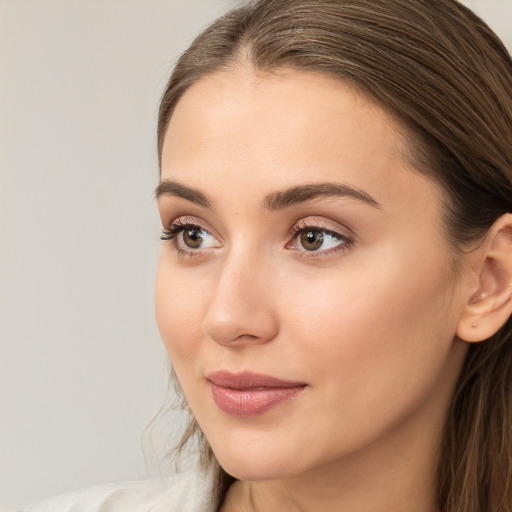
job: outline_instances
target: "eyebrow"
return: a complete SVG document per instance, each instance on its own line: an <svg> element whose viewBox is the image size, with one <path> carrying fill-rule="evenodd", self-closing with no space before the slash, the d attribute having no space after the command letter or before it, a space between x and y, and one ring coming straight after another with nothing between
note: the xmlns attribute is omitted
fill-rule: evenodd
<svg viewBox="0 0 512 512"><path fill-rule="evenodd" d="M376 208L382 208L379 202L366 192L358 188L344 184L325 182L326 183L307 184L293 187L286 190L269 194L263 201L263 206L267 209L271 211L279 210L293 205L314 199L332 197L349 197L360 201Z"/></svg>
<svg viewBox="0 0 512 512"><path fill-rule="evenodd" d="M269 211L274 211L315 199L331 197L347 197L358 200L371 206L377 208L382 208L379 202L374 199L371 195L360 189L349 185L329 182L300 185L285 190L272 193L266 196L262 202L262 206ZM207 196L198 190L179 183L180 182L171 179L162 181L156 188L155 196L157 200L162 196L166 195L179 197L207 208L211 208L212 202Z"/></svg>
<svg viewBox="0 0 512 512"><path fill-rule="evenodd" d="M164 180L159 183L155 190L155 197L157 200L163 195L179 197L207 208L211 208L211 202L206 195L196 189L194 189L179 183L174 180Z"/></svg>

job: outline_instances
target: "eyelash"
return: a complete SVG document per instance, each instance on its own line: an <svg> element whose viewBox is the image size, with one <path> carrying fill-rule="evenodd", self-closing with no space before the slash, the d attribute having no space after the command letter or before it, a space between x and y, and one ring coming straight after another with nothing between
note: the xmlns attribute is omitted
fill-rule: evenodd
<svg viewBox="0 0 512 512"><path fill-rule="evenodd" d="M180 219L175 220L167 229L162 229L160 240L165 241L171 241L182 231L187 228L194 227L200 227L189 223L184 222Z"/></svg>
<svg viewBox="0 0 512 512"><path fill-rule="evenodd" d="M348 250L354 242L351 238L343 234L327 228L325 226L310 224L305 221L300 221L289 231L288 236L290 240L287 244L287 248L301 233L308 232L312 232L321 233L337 239L341 242L333 248L321 251L296 250L302 258L318 258L326 256L324 255ZM191 257L201 255L201 249L193 250L188 250L179 246L177 242L177 237L183 232L188 229L192 229L209 232L197 224L190 222L185 219L177 219L166 229L162 229L160 240L170 242L172 246L179 256L186 256Z"/></svg>

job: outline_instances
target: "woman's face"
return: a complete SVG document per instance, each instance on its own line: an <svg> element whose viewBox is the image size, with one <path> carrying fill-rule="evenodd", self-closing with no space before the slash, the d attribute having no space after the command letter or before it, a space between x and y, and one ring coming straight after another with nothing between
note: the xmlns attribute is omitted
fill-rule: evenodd
<svg viewBox="0 0 512 512"><path fill-rule="evenodd" d="M409 165L397 122L378 105L334 78L289 69L272 75L246 68L210 75L189 88L178 104L166 133L162 157L162 182L157 191L160 214L165 232L156 283L156 313L161 334L191 409L223 468L240 479L264 479L293 475L345 462L379 449L381 458L389 448L403 457L423 456L435 446L466 348L454 339L462 303L461 283L454 269L452 251L443 233L440 189Z"/></svg>

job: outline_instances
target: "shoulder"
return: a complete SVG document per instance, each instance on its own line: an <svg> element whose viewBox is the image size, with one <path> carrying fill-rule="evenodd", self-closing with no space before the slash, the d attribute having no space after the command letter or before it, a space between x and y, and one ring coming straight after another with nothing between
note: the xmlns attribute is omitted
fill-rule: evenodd
<svg viewBox="0 0 512 512"><path fill-rule="evenodd" d="M212 476L195 470L177 474L169 478L116 483L101 485L68 493L36 503L20 509L15 512L212 512L210 496L212 488Z"/></svg>

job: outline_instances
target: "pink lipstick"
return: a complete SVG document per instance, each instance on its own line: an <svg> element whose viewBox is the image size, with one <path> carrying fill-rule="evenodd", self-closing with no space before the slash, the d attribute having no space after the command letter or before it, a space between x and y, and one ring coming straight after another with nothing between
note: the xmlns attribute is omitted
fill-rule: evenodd
<svg viewBox="0 0 512 512"><path fill-rule="evenodd" d="M250 372L244 372L235 374L223 371L218 371L210 374L206 377L210 383L214 401L221 410L233 416L245 417L259 415L280 404L294 397L306 388L305 383L287 381Z"/></svg>

